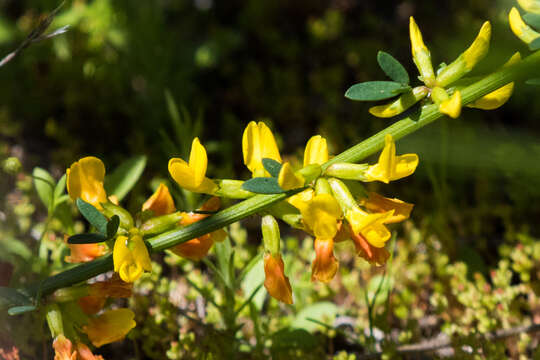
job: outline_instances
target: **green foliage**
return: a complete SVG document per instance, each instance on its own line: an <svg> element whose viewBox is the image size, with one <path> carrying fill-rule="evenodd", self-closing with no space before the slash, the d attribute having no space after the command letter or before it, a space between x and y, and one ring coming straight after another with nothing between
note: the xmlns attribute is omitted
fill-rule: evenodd
<svg viewBox="0 0 540 360"><path fill-rule="evenodd" d="M135 185L141 176L146 166L146 156L137 156L125 161L106 177L105 186L108 195L113 195L117 197L120 202L123 199Z"/></svg>
<svg viewBox="0 0 540 360"><path fill-rule="evenodd" d="M388 53L381 51L379 51L377 55L377 60L379 65L386 75L394 81L405 85L409 85L409 76L406 70L401 63Z"/></svg>
<svg viewBox="0 0 540 360"><path fill-rule="evenodd" d="M242 185L242 189L255 193L262 194L277 194L285 192L279 185L277 178L273 177L257 177L245 181Z"/></svg>
<svg viewBox="0 0 540 360"><path fill-rule="evenodd" d="M76 199L76 205L80 212L90 224L96 228L99 232L104 235L107 234L107 225L108 221L106 217L91 204L85 201L80 198Z"/></svg>
<svg viewBox="0 0 540 360"><path fill-rule="evenodd" d="M346 92L344 96L352 100L363 101L375 101L387 99L394 97L411 89L410 87L397 82L383 81L371 81L352 85Z"/></svg>

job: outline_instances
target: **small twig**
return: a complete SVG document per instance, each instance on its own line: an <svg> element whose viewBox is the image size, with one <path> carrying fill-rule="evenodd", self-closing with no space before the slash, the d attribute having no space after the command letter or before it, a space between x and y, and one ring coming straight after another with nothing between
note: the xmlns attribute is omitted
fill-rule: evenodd
<svg viewBox="0 0 540 360"><path fill-rule="evenodd" d="M400 346L396 349L398 354L406 355L430 352L453 346L451 340L446 338L433 338L416 344L404 345ZM520 326L508 329L499 330L478 336L481 341L490 341L502 339L523 333L531 333L540 331L540 323L524 326ZM363 355L358 354L358 359L364 360L380 358L383 354L383 351L371 354Z"/></svg>

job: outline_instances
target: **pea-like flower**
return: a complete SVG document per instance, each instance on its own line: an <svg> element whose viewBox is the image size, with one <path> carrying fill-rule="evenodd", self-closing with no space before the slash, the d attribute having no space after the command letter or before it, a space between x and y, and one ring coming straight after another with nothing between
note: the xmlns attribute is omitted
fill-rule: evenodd
<svg viewBox="0 0 540 360"><path fill-rule="evenodd" d="M242 139L242 146L244 163L252 173L253 177L259 177L268 176L270 175L266 172L262 163L262 159L267 158L281 162L281 157L274 137L271 131L264 122L260 122L256 123L252 120L247 126L244 131Z"/></svg>
<svg viewBox="0 0 540 360"><path fill-rule="evenodd" d="M321 165L327 162L329 157L328 153L328 149L327 142L325 138L319 135L314 135L316 136L311 137L307 143L304 152L304 161L303 163L304 167L309 165L316 164Z"/></svg>
<svg viewBox="0 0 540 360"><path fill-rule="evenodd" d="M83 332L86 333L93 345L97 347L123 339L131 329L135 327L136 323L134 320L134 313L128 309L122 308L107 311L100 315L94 318L90 318L89 323L82 328Z"/></svg>
<svg viewBox="0 0 540 360"><path fill-rule="evenodd" d="M152 267L148 251L138 229L134 228L130 230L129 237L122 235L118 236L115 241L113 252L114 271L118 273L121 279L126 282L133 282L140 278L140 277L144 271L151 271Z"/></svg>
<svg viewBox="0 0 540 360"><path fill-rule="evenodd" d="M527 44L531 44L536 39L540 38L540 33L534 30L524 22L518 10L514 6L509 13L509 21L512 32L522 41ZM527 1L523 1L523 5L521 1L520 4L521 6L527 9L524 5L526 5ZM531 5L531 10L527 11L535 10L539 9L533 9ZM540 14L540 11L536 12Z"/></svg>
<svg viewBox="0 0 540 360"><path fill-rule="evenodd" d="M152 211L154 216L159 216L168 214L172 213L176 211L174 201L170 193L168 187L164 183L160 183L159 187L157 189L151 197L146 200L142 207L142 211Z"/></svg>
<svg viewBox="0 0 540 360"><path fill-rule="evenodd" d="M265 277L264 286L270 295L276 299L284 303L289 304L293 304L292 293L292 289L288 278L284 272L284 264L281 256L279 253L275 254L268 253L264 255L264 265Z"/></svg>
<svg viewBox="0 0 540 360"><path fill-rule="evenodd" d="M192 145L188 163L180 158L171 158L168 165L168 169L172 177L181 187L193 192L213 194L217 190L217 186L213 181L206 177L207 164L208 162L206 150L197 137L192 141Z"/></svg>
<svg viewBox="0 0 540 360"><path fill-rule="evenodd" d="M53 346L55 353L54 360L77 360L77 352L73 348L71 341L62 334L57 336L53 342Z"/></svg>
<svg viewBox="0 0 540 360"><path fill-rule="evenodd" d="M79 198L91 204L96 208L101 209L101 203L107 202L107 196L104 187L105 167L102 161L95 157L89 156L91 157L85 157L76 162L74 162L66 172L67 176L66 183L68 193L73 200Z"/></svg>

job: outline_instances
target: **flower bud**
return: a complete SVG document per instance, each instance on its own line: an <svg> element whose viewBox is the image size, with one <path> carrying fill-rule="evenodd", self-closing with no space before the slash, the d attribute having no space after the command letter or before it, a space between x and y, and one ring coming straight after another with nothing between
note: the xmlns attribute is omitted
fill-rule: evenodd
<svg viewBox="0 0 540 360"><path fill-rule="evenodd" d="M58 305L54 303L51 303L46 306L46 319L50 330L53 337L62 336L64 332L62 319L62 315L60 309Z"/></svg>
<svg viewBox="0 0 540 360"><path fill-rule="evenodd" d="M266 252L268 252L274 256L279 255L280 249L280 235L279 226L275 218L271 215L266 215L262 217L261 226L264 247Z"/></svg>
<svg viewBox="0 0 540 360"><path fill-rule="evenodd" d="M347 187L343 182L339 180L331 177L328 181L332 190L333 195L339 204L344 214L345 214L351 209L357 207L357 203Z"/></svg>
<svg viewBox="0 0 540 360"><path fill-rule="evenodd" d="M172 213L176 210L173 198L172 197L167 186L161 182L158 188L150 198L144 203L142 207L142 211L152 211L154 216L158 216L165 215Z"/></svg>
<svg viewBox="0 0 540 360"><path fill-rule="evenodd" d="M312 265L312 273L311 280L313 281L317 280L326 283L333 279L339 267L339 264L333 253L333 239L324 239L316 238L314 244L316 255L315 259Z"/></svg>
<svg viewBox="0 0 540 360"><path fill-rule="evenodd" d="M265 278L264 285L269 294L276 299L284 303L289 304L293 303L291 286L288 277L284 273L284 264L280 254L278 253L274 255L267 253L264 257L264 264Z"/></svg>
<svg viewBox="0 0 540 360"><path fill-rule="evenodd" d="M341 163L335 163L331 165L326 169L324 173L325 175L343 179L362 181L366 180L365 173L368 170L369 166L368 164L359 164L347 163L343 162Z"/></svg>
<svg viewBox="0 0 540 360"><path fill-rule="evenodd" d="M242 188L244 181L238 180L223 179L221 180L216 180L217 186L218 184L218 189L215 193L216 196L234 199L246 199L251 197L255 195L255 194Z"/></svg>
<svg viewBox="0 0 540 360"><path fill-rule="evenodd" d="M2 166L5 173L12 175L15 175L21 171L22 167L22 165L18 158L14 157L9 157L2 162Z"/></svg>
<svg viewBox="0 0 540 360"><path fill-rule="evenodd" d="M318 164L310 164L297 171L296 174L297 174L303 177L305 181L305 184L309 184L320 176L322 172L322 167Z"/></svg>
<svg viewBox="0 0 540 360"><path fill-rule="evenodd" d="M316 136L311 137L306 146L304 154L304 167L309 165L316 164L321 165L328 161L328 150L327 143L326 139L319 135L314 135Z"/></svg>
<svg viewBox="0 0 540 360"><path fill-rule="evenodd" d="M140 229L144 237L145 236L159 234L166 231L171 229L176 226L178 226L183 217L183 212L178 211L171 214L155 217L148 220L141 225Z"/></svg>
<svg viewBox="0 0 540 360"><path fill-rule="evenodd" d="M411 15L410 20L410 24L409 28L410 32L410 36L413 60L417 67L420 73L423 82L429 87L433 87L435 83L435 76L431 60L431 56L429 51L425 45L423 41L422 35L413 17Z"/></svg>
<svg viewBox="0 0 540 360"><path fill-rule="evenodd" d="M115 215L119 216L120 223L120 227L125 229L129 229L133 228L134 221L130 213L126 210L120 206L114 204L110 202L105 202L101 204L103 208L102 213L109 218Z"/></svg>

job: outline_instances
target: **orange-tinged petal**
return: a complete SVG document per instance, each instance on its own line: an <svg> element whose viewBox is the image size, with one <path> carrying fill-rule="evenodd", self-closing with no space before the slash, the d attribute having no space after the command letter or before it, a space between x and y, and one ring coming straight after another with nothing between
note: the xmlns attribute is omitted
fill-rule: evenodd
<svg viewBox="0 0 540 360"><path fill-rule="evenodd" d="M91 261L98 257L103 256L106 252L106 248L102 245L97 243L89 244L68 244L70 251L70 255L65 257L65 261L69 263L78 263ZM67 243L67 236L67 234L65 237Z"/></svg>
<svg viewBox="0 0 540 360"><path fill-rule="evenodd" d="M95 157L89 157L83 158L72 164L70 168L66 170L67 176L66 184L68 193L73 200L80 198L96 207L96 208L101 209L100 203L107 202L107 196L103 185L105 174L105 167L102 161Z"/></svg>
<svg viewBox="0 0 540 360"><path fill-rule="evenodd" d="M172 252L180 256L191 260L198 261L205 257L212 246L214 242L210 234L207 234L194 239L193 239L181 244L177 245L171 249Z"/></svg>
<svg viewBox="0 0 540 360"><path fill-rule="evenodd" d="M368 198L363 202L363 206L368 210L372 212L379 213L385 213L393 210L393 214L385 220L385 224L400 222L408 218L414 206L413 204L407 203L395 198L393 199L387 198L371 191Z"/></svg>
<svg viewBox="0 0 540 360"><path fill-rule="evenodd" d="M359 233L354 233L350 227L350 236L355 246L358 255L366 260L370 263L376 265L384 265L388 259L390 255L388 251L384 248L378 248L373 246Z"/></svg>
<svg viewBox="0 0 540 360"><path fill-rule="evenodd" d="M111 278L104 281L100 281L93 283L89 285L89 293L90 295L106 297L121 298L129 298L132 294L133 284L124 281L115 274Z"/></svg>
<svg viewBox="0 0 540 360"><path fill-rule="evenodd" d="M382 248L389 239L391 235L388 229L384 225L387 220L392 217L394 210L383 213L376 213L370 214L357 207L354 207L347 212L346 217L355 234L362 234L372 246Z"/></svg>
<svg viewBox="0 0 540 360"><path fill-rule="evenodd" d="M280 254L276 255L275 257L268 253L264 257L264 264L265 278L264 285L269 294L276 299L284 303L289 304L293 304L292 293L292 289L288 278L284 273L284 264Z"/></svg>
<svg viewBox="0 0 540 360"><path fill-rule="evenodd" d="M152 211L154 216L159 216L168 214L172 213L176 211L174 201L169 191L168 187L164 184L160 183L159 187L149 199L144 203L142 207L142 211Z"/></svg>
<svg viewBox="0 0 540 360"><path fill-rule="evenodd" d="M77 360L77 352L73 350L71 341L63 335L58 335L53 343L53 347L55 352L54 360Z"/></svg>
<svg viewBox="0 0 540 360"><path fill-rule="evenodd" d="M104 308L107 299L106 297L89 295L79 298L76 302L85 314L90 315L96 314Z"/></svg>
<svg viewBox="0 0 540 360"><path fill-rule="evenodd" d="M81 360L103 360L103 357L100 355L94 355L87 345L84 344L79 342L80 343L77 343L76 347L78 354L78 359Z"/></svg>
<svg viewBox="0 0 540 360"><path fill-rule="evenodd" d="M122 308L108 311L95 318L91 318L88 324L83 327L83 332L87 334L94 346L98 347L123 339L127 334L136 324L134 320L134 314L131 310Z"/></svg>
<svg viewBox="0 0 540 360"><path fill-rule="evenodd" d="M314 135L316 136L311 137L306 145L304 153L304 167L313 164L317 164L321 165L328 161L328 150L327 143L326 139L319 135Z"/></svg>
<svg viewBox="0 0 540 360"><path fill-rule="evenodd" d="M317 280L326 283L333 279L339 267L339 264L333 253L333 239L322 239L316 238L314 244L316 255L316 257L312 265L312 273L311 280L313 281Z"/></svg>

